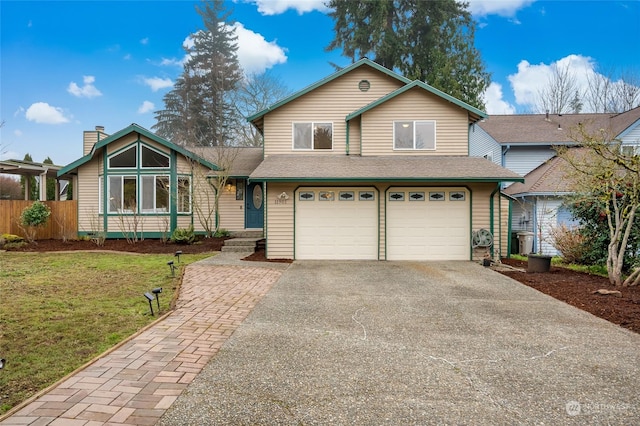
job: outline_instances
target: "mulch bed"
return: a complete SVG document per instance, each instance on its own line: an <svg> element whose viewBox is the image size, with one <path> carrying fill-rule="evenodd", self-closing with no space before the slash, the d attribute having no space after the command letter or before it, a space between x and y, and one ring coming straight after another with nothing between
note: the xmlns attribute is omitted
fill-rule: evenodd
<svg viewBox="0 0 640 426"><path fill-rule="evenodd" d="M574 271L559 267L552 267L549 273L531 273L512 271L499 271L499 272L541 292L604 319L640 334L640 287L615 287L610 284L608 278ZM526 270L527 262L510 259L502 259L503 263ZM600 289L621 291L622 297L618 297L611 295L602 295L592 293Z"/></svg>

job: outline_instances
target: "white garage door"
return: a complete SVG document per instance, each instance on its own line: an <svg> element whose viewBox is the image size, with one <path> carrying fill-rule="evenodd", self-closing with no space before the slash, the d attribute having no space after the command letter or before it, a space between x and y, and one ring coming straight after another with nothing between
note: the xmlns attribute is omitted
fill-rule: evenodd
<svg viewBox="0 0 640 426"><path fill-rule="evenodd" d="M296 192L295 233L295 259L343 259L374 260L378 258L378 192L372 188L301 188Z"/></svg>
<svg viewBox="0 0 640 426"><path fill-rule="evenodd" d="M464 188L438 188L425 187L421 188L390 188L386 194L386 251L388 260L468 260L470 256L470 193Z"/></svg>

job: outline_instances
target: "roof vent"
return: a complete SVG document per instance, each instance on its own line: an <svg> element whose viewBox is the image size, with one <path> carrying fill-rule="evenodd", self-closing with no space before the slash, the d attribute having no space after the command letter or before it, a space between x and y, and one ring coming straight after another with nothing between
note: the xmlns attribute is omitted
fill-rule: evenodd
<svg viewBox="0 0 640 426"><path fill-rule="evenodd" d="M563 130L560 124L558 124L558 129L559 131Z"/></svg>
<svg viewBox="0 0 640 426"><path fill-rule="evenodd" d="M370 86L370 82L367 80L362 80L358 83L358 87L360 91L365 92L369 90L371 85Z"/></svg>
<svg viewBox="0 0 640 426"><path fill-rule="evenodd" d="M550 121L549 116L549 111L547 108L546 113L545 120L548 121Z"/></svg>

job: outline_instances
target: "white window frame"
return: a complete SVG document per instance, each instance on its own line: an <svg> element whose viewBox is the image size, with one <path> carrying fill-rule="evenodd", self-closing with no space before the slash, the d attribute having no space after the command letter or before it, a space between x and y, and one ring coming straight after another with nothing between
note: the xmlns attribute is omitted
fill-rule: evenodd
<svg viewBox="0 0 640 426"><path fill-rule="evenodd" d="M109 201L107 212L111 214L132 214L137 213L130 209L124 209L124 182L125 178L135 180L136 184L136 209L139 210L139 191L140 189L138 179L136 175L124 174L120 175L108 175L107 186L107 192L110 197L111 191L111 178L120 178L121 185L120 190L120 206L116 207L115 211L111 209L111 197Z"/></svg>
<svg viewBox="0 0 640 426"><path fill-rule="evenodd" d="M393 123L393 149L400 151L436 151L437 142L436 138L437 134L436 127L436 120L394 120ZM421 124L427 124L425 123L433 124L433 147L428 147L420 148L416 147L416 139L417 127ZM412 147L396 147L396 125L403 125L408 124L412 126L413 134Z"/></svg>
<svg viewBox="0 0 640 426"><path fill-rule="evenodd" d="M178 214L191 214L192 212L193 199L192 178L189 176L178 176L177 178L178 186L177 184L176 194L177 198L176 203L176 209ZM180 195L181 195L180 190L180 180L188 180L188 211L181 210Z"/></svg>
<svg viewBox="0 0 640 426"><path fill-rule="evenodd" d="M313 121L309 122L292 122L292 150L297 151L332 151L334 147L334 126L333 122L325 121ZM315 148L315 130L318 125L331 125L331 148ZM311 147L307 148L296 148L296 125L311 125Z"/></svg>
<svg viewBox="0 0 640 426"><path fill-rule="evenodd" d="M170 176L165 174L153 175L145 175L140 175L140 185L138 189L139 195L138 199L140 200L138 209L141 214L163 214L170 213L171 205L170 181ZM159 209L157 205L157 180L160 178L165 178L168 184L167 189L168 192L167 197L167 205L166 209ZM152 185L153 189L152 192L152 203L153 207L149 209L144 209L145 201L145 181L150 180L144 178L152 178Z"/></svg>
<svg viewBox="0 0 640 426"><path fill-rule="evenodd" d="M163 152L143 143L144 144L140 144L139 154L138 158L138 162L140 169L169 169L171 165L171 159L169 155ZM168 162L168 166L155 166L153 167L143 166L143 148L146 148L159 154L167 158Z"/></svg>

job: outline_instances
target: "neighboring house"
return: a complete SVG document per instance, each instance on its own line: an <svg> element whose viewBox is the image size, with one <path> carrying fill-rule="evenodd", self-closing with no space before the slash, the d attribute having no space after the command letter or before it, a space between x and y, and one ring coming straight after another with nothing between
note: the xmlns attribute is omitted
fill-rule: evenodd
<svg viewBox="0 0 640 426"><path fill-rule="evenodd" d="M254 228L262 231L262 207L252 200L246 200L244 196L245 181L262 157L261 149L230 148L235 162L228 171L221 171L215 162L217 153L223 151L203 150L200 155L170 142L137 125L133 124L111 135L104 134L104 127L97 126L95 131L86 131L83 138L84 156L60 170L57 174L73 178L73 198L78 201L78 235L93 235L101 232L108 238L128 238L133 236L151 238L166 238L177 228L186 228L193 226L196 231L201 233L205 231L201 218L206 216L212 228L216 224L231 231L240 231ZM217 173L225 173L229 178L228 183L220 197L219 215L211 214L213 188L208 181L216 178Z"/></svg>
<svg viewBox="0 0 640 426"><path fill-rule="evenodd" d="M493 232L497 254L507 255L509 202L500 193L501 183L522 181L522 177L491 161L469 156L469 134L471 125L486 117L483 112L419 81L410 81L367 59L363 59L250 117L250 122L264 135L264 161L249 175L249 182L263 182L265 208L265 233L268 258L310 259L433 260L467 260L484 256L489 248L472 249L472 234L482 229Z"/></svg>
<svg viewBox="0 0 640 426"><path fill-rule="evenodd" d="M603 129L615 139L622 141L623 147L636 153L640 144L640 107L635 109L619 114L600 113L596 114L564 114L492 115L472 126L470 133L470 155L480 157L490 157L495 163L526 177L524 183L507 186L503 191L517 200L513 205L511 228L514 233L525 231L534 233L533 251L553 255L558 254L550 235L553 228L561 224L573 224L570 213L563 205L566 196L573 192L565 176L568 166L565 162L556 157L556 147L576 145L571 134L580 123L592 132Z"/></svg>

